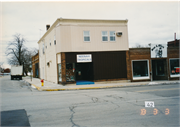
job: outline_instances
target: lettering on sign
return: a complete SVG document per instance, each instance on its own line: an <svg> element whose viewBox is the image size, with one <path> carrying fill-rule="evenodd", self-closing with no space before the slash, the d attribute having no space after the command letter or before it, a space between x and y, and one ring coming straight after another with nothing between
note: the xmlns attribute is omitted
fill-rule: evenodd
<svg viewBox="0 0 180 127"><path fill-rule="evenodd" d="M154 102L152 101L145 101L145 107L155 107Z"/></svg>
<svg viewBox="0 0 180 127"><path fill-rule="evenodd" d="M92 55L90 54L86 54L82 55L77 55L77 62L92 62Z"/></svg>
<svg viewBox="0 0 180 127"><path fill-rule="evenodd" d="M162 58L167 57L167 44L151 44L151 58Z"/></svg>

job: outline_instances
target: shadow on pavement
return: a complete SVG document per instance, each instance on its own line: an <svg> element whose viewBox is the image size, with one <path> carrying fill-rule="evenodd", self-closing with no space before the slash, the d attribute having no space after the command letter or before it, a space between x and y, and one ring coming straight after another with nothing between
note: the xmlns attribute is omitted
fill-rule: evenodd
<svg viewBox="0 0 180 127"><path fill-rule="evenodd" d="M29 119L28 119L26 111L23 109L19 109L21 110L17 110L3 111L1 113L1 126L28 126L30 127Z"/></svg>

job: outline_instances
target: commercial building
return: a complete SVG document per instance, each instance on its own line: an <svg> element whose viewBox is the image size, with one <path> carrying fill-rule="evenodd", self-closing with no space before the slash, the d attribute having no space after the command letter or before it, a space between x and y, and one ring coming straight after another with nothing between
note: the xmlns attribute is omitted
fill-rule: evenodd
<svg viewBox="0 0 180 127"><path fill-rule="evenodd" d="M180 58L179 57L179 40L174 39L176 40L169 42L168 43L168 44L161 45L163 44L157 44L151 45L151 48L130 48L128 53L129 57L129 61L127 66L129 67L128 69L128 73L131 81L147 81L166 80L179 80L180 76L180 72L179 71L180 67L179 62Z"/></svg>
<svg viewBox="0 0 180 127"><path fill-rule="evenodd" d="M39 69L40 78L48 81L61 84L74 83L78 81L90 81L94 82L105 81L144 81L167 80L179 80L180 75L179 72L180 67L179 64L179 40L175 39L174 41L168 42L168 44L151 44L151 48L129 48L128 39L128 31L127 20L102 20L68 19L59 18L55 21L51 27L47 24L47 31L38 42L39 46Z"/></svg>
<svg viewBox="0 0 180 127"><path fill-rule="evenodd" d="M60 18L55 21L51 27L47 24L47 31L38 42L39 46L39 56L40 78L56 83L64 84L69 83L74 83L81 80L93 81L97 82L98 81L128 80L127 65L128 60L127 57L129 49L128 38L127 20L98 20L76 19L66 19Z"/></svg>

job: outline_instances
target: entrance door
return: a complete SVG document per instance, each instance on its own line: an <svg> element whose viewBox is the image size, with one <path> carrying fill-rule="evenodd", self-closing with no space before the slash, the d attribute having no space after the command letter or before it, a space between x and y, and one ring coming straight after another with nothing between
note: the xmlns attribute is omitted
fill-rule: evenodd
<svg viewBox="0 0 180 127"><path fill-rule="evenodd" d="M76 65L75 69L76 67L76 81L81 80L92 81L93 79L93 66L92 62L88 63L76 63L75 67Z"/></svg>
<svg viewBox="0 0 180 127"><path fill-rule="evenodd" d="M161 59L157 60L152 60L152 72L153 80L168 80L167 68L167 64L166 59Z"/></svg>

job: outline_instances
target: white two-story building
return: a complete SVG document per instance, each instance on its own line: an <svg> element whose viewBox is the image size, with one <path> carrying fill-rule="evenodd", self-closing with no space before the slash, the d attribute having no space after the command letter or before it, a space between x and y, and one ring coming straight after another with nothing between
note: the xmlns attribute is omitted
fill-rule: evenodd
<svg viewBox="0 0 180 127"><path fill-rule="evenodd" d="M98 20L76 19L68 19L58 18L51 27L47 24L47 31L38 42L39 46L39 58L40 74L40 78L51 82L63 84L70 83L74 83L81 80L97 82L100 81L128 80L127 68L127 53L129 49L128 39L128 35L127 20Z"/></svg>

